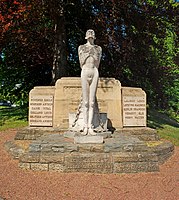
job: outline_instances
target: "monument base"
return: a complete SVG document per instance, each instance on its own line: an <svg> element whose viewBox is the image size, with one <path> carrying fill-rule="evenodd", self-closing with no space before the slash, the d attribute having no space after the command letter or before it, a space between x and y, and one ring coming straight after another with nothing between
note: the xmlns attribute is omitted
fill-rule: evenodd
<svg viewBox="0 0 179 200"><path fill-rule="evenodd" d="M103 143L97 144L76 142L75 144L73 138L66 137L62 134L50 132L33 140L16 140L8 142L5 145L6 149L12 154L14 158L19 159L19 167L23 169L52 171L65 172L80 172L103 173L125 173L148 172L152 172L159 171L159 165L163 163L173 154L174 148L172 143L164 141L160 141L156 136L154 140L155 130L147 128L135 129L126 129L111 134L111 138L105 138ZM146 133L150 136L152 140L144 140L141 138L148 139L150 137L140 137Z"/></svg>
<svg viewBox="0 0 179 200"><path fill-rule="evenodd" d="M75 136L74 139L74 143L77 144L101 144L105 141L103 141L103 137L101 136L95 135L93 136L88 135L84 136Z"/></svg>

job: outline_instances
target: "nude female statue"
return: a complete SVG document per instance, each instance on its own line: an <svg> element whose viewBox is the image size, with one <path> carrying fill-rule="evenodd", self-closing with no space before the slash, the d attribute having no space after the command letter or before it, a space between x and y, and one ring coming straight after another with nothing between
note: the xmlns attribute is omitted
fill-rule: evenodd
<svg viewBox="0 0 179 200"><path fill-rule="evenodd" d="M83 132L82 134L85 135L89 134L90 135L96 135L96 134L93 129L93 124L92 124L94 113L94 109L96 96L96 92L98 84L99 75L98 70L100 62L102 51L101 47L97 45L94 44L95 36L95 32L91 29L86 32L86 36L85 39L87 39L87 43L79 46L78 51L79 58L81 70L81 76L82 90L83 110L84 125Z"/></svg>

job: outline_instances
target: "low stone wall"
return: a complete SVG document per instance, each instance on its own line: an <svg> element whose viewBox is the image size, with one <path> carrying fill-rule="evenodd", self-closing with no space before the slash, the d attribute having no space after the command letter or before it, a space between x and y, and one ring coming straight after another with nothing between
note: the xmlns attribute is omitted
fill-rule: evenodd
<svg viewBox="0 0 179 200"><path fill-rule="evenodd" d="M73 137L69 138L65 138L65 134L55 133L52 130L45 134L40 136L34 140L26 140L30 143L27 149L23 149L22 140L20 140L21 146L17 145L19 140L5 143L6 148L15 159L19 159L19 167L23 169L36 170L56 171L63 172L80 172L103 173L124 173L147 172L159 171L159 165L164 163L173 153L174 147L172 143L163 141L160 141L156 134L155 130L147 128L137 128L133 129L124 129L111 135L104 139L104 143L100 144L75 144ZM148 135L149 136L142 139L144 135Z"/></svg>

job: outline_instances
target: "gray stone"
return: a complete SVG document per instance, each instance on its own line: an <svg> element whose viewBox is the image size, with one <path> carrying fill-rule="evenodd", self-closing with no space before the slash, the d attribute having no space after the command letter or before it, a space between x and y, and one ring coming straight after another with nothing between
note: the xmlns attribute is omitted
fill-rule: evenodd
<svg viewBox="0 0 179 200"><path fill-rule="evenodd" d="M103 137L101 136L97 136L99 135L91 136L88 135L84 136L75 136L74 139L74 143L77 144L99 144L103 143Z"/></svg>
<svg viewBox="0 0 179 200"><path fill-rule="evenodd" d="M40 142L38 143L31 143L29 146L29 152L40 152L41 150L41 143Z"/></svg>
<svg viewBox="0 0 179 200"><path fill-rule="evenodd" d="M65 138L74 138L74 137L76 133L77 132L71 131L65 131L67 132L63 132L65 133L63 134Z"/></svg>
<svg viewBox="0 0 179 200"><path fill-rule="evenodd" d="M19 157L23 155L25 151L25 150L20 147L16 145L14 141L9 141L5 143L4 146L7 151L12 155L14 159L19 159Z"/></svg>
<svg viewBox="0 0 179 200"><path fill-rule="evenodd" d="M123 151L130 152L135 151L135 148L139 146L145 146L144 142L141 141L137 138L131 136L127 136L120 134L120 136L116 138L110 138L105 140L104 147L104 152L114 152Z"/></svg>
<svg viewBox="0 0 179 200"><path fill-rule="evenodd" d="M79 149L77 145L72 143L73 144L70 143L68 144L66 144L65 147L65 151L68 152L77 152Z"/></svg>
<svg viewBox="0 0 179 200"><path fill-rule="evenodd" d="M104 152L104 145L102 144L94 144L96 145L92 144L79 144L78 146L79 152L85 152L83 153L87 152L91 152L102 153Z"/></svg>

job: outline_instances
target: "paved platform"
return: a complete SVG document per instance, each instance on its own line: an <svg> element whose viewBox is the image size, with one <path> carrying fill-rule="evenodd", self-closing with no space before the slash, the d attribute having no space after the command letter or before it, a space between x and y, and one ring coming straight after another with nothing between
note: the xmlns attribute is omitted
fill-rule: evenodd
<svg viewBox="0 0 179 200"><path fill-rule="evenodd" d="M146 172L150 172L159 171L159 165L164 163L173 153L174 147L172 143L159 140L158 136L156 134L155 130L147 128L143 129L126 129L113 133L110 137L104 138L104 143L95 144L94 141L91 143L80 143L74 142L74 137L66 137L64 134L55 132L45 133L34 140L28 140L29 145L26 149L21 148L24 145L18 146L17 140L7 142L5 145L7 150L12 154L14 158L19 159L19 167L25 169L50 171L69 172L81 172L104 173L123 173ZM23 144L27 140L20 140Z"/></svg>

